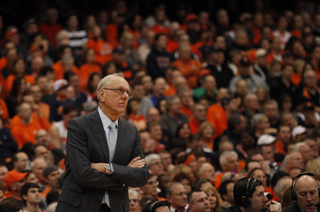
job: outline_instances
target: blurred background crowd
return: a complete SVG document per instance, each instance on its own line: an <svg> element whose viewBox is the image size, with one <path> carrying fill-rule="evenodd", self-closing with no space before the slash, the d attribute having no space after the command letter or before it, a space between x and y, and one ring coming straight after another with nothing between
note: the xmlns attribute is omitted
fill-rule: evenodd
<svg viewBox="0 0 320 212"><path fill-rule="evenodd" d="M128 1L76 1L14 0L0 2L0 199L12 197L29 211L54 211L62 184L65 161L68 123L72 119L92 112L98 105L96 88L101 79L108 74L119 73L130 83L132 95L123 118L137 127L141 136L141 142L151 176L145 187L129 189L130 211L140 211L151 200L168 200L173 211L183 212L197 202L186 198L191 189L202 189L209 197L201 207L210 207L211 211L219 212L234 204L233 187L236 181L245 176L258 178L275 200L281 201L284 208L291 203L291 189L292 179L303 171L308 171L320 177L320 135L319 131L320 109L320 3L316 1L233 0L219 1L150 1L146 0Z"/></svg>

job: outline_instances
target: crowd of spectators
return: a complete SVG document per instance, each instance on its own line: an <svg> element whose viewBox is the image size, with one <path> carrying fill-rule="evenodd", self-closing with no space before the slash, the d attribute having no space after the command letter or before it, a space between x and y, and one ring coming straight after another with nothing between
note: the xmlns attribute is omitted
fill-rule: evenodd
<svg viewBox="0 0 320 212"><path fill-rule="evenodd" d="M285 10L280 12L264 10L264 1L258 0L254 1L257 8L254 12L241 12L233 21L229 10L221 8L212 13L205 10L193 11L182 2L174 9L165 4L157 4L146 17L130 10L126 1L121 0L111 7L92 14L80 15L71 9L66 15L54 7L46 9L45 16L35 16L18 25L7 25L8 21L0 15L0 193L0 199L16 199L28 212L54 211L63 183L67 138L67 126L71 119L91 113L98 107L96 86L104 76L119 72L130 84L132 93L125 113L121 117L136 126L139 132L147 166L151 174L148 183L140 188L129 188L130 211L138 212L152 200L169 201L171 211L224 211L227 207L234 206L233 188L236 181L247 176L259 179L268 193L272 194L274 200L282 202L284 208L290 204L292 178L305 171L311 172L320 178L320 130L320 5L311 1L299 2L300 11Z"/></svg>

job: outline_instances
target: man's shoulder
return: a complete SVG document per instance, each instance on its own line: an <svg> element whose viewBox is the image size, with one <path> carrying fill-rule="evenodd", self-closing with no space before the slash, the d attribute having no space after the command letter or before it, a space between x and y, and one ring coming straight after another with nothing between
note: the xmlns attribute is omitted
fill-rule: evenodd
<svg viewBox="0 0 320 212"><path fill-rule="evenodd" d="M291 204L282 211L285 212L301 212L300 208L299 208L298 204L297 204L294 202Z"/></svg>
<svg viewBox="0 0 320 212"><path fill-rule="evenodd" d="M72 122L79 123L84 123L88 124L89 119L90 120L93 120L99 118L99 115L97 110L93 111L92 113L84 115L79 116L71 120L70 123Z"/></svg>

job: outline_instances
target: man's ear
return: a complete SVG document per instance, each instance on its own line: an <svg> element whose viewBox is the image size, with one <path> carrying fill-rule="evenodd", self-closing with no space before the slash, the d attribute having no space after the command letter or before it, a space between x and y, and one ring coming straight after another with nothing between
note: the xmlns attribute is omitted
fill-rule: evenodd
<svg viewBox="0 0 320 212"><path fill-rule="evenodd" d="M171 200L171 196L169 195L166 196L166 197L169 202Z"/></svg>
<svg viewBox="0 0 320 212"><path fill-rule="evenodd" d="M22 195L23 200L27 201L27 195Z"/></svg>
<svg viewBox="0 0 320 212"><path fill-rule="evenodd" d="M105 100L104 92L106 92L102 89L100 89L98 93L99 95L99 100L102 102L106 101Z"/></svg>

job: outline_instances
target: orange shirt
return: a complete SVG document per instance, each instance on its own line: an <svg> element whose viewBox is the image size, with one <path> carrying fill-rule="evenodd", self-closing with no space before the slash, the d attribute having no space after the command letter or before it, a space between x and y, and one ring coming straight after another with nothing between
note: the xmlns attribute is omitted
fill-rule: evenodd
<svg viewBox="0 0 320 212"><path fill-rule="evenodd" d="M9 118L9 115L6 103L5 102L3 99L0 99L0 103L1 109L3 112L1 116L2 119L6 119Z"/></svg>
<svg viewBox="0 0 320 212"><path fill-rule="evenodd" d="M41 102L39 104L39 108L41 113L45 119L49 120L50 112L50 106L48 104Z"/></svg>
<svg viewBox="0 0 320 212"><path fill-rule="evenodd" d="M221 180L223 175L225 172L221 172L220 174L216 175L216 178L215 185L214 185L217 190L218 190L221 184Z"/></svg>
<svg viewBox="0 0 320 212"><path fill-rule="evenodd" d="M169 28L169 27L162 25L157 24L155 25L152 27L151 26L151 30L152 30L157 34L163 33L167 35L168 34L170 29Z"/></svg>
<svg viewBox="0 0 320 212"><path fill-rule="evenodd" d="M253 43L257 45L257 43L258 45L261 39L261 30L256 27L257 26L252 25L252 31L254 35L254 38L252 39Z"/></svg>
<svg viewBox="0 0 320 212"><path fill-rule="evenodd" d="M187 108L183 106L181 108L181 112L189 117L193 116L192 115L192 111L191 108Z"/></svg>
<svg viewBox="0 0 320 212"><path fill-rule="evenodd" d="M188 84L190 88L196 88L198 84L198 74L201 68L202 67L200 62L196 60L192 59L188 60L189 61L184 61L180 59L178 59L171 64L172 66L176 66L180 71L184 77L186 77Z"/></svg>
<svg viewBox="0 0 320 212"><path fill-rule="evenodd" d="M291 77L291 80L293 84L297 87L298 87L302 79L301 75L297 73L294 72ZM319 76L318 74L318 78L319 80Z"/></svg>
<svg viewBox="0 0 320 212"><path fill-rule="evenodd" d="M80 68L79 73L80 79L79 86L82 91L85 92L87 88L87 85L90 74L96 72L101 72L101 67L95 64L91 65L87 64L83 64Z"/></svg>
<svg viewBox="0 0 320 212"><path fill-rule="evenodd" d="M105 37L106 37L108 42L110 42L113 46L117 46L118 44L118 39L117 41L118 33L118 26L116 24L112 23L111 23L107 25L105 32Z"/></svg>
<svg viewBox="0 0 320 212"><path fill-rule="evenodd" d="M17 142L18 146L21 148L25 143L30 142L35 143L35 131L39 130L40 129L44 129L48 131L50 127L50 124L48 120L44 118L45 117L39 118L36 113L32 113L32 118L29 124L27 125L22 124L19 115L15 115L12 119L11 126L11 133L13 137Z"/></svg>
<svg viewBox="0 0 320 212"><path fill-rule="evenodd" d="M136 117L131 115L129 118L133 123L133 125L137 127L138 130L145 130L147 126L146 123L146 121L144 117L145 116L139 115Z"/></svg>
<svg viewBox="0 0 320 212"><path fill-rule="evenodd" d="M175 87L172 85L168 83L169 86L168 87L165 91L164 95L168 97L176 94L177 93Z"/></svg>
<svg viewBox="0 0 320 212"><path fill-rule="evenodd" d="M302 35L301 36L301 31L293 30L291 30L290 34L291 32L291 36L295 36L301 39Z"/></svg>
<svg viewBox="0 0 320 212"><path fill-rule="evenodd" d="M169 53L172 53L177 50L179 46L178 42L177 42L174 40L168 39L167 44L167 48L166 48Z"/></svg>
<svg viewBox="0 0 320 212"><path fill-rule="evenodd" d="M227 129L228 125L228 118L223 108L217 103L209 107L207 114L207 121L211 122L215 127L216 133L218 135L222 135L225 130Z"/></svg>
<svg viewBox="0 0 320 212"><path fill-rule="evenodd" d="M251 64L254 64L256 60L256 55L257 49L251 49L253 50L248 50L247 53L248 58Z"/></svg>
<svg viewBox="0 0 320 212"><path fill-rule="evenodd" d="M0 71L7 66L7 60L5 56L4 56L0 58ZM2 76L2 73L1 74Z"/></svg>
<svg viewBox="0 0 320 212"><path fill-rule="evenodd" d="M12 88L13 81L15 80L16 76L17 75L10 74L6 80L5 84L5 88L8 93L10 93L10 92ZM31 75L24 75L23 77L27 83L31 85L35 84L35 76Z"/></svg>
<svg viewBox="0 0 320 212"><path fill-rule="evenodd" d="M213 41L212 40L208 41L200 41L202 40L198 41L198 42L194 44L194 48L198 49L203 46L212 46L213 45Z"/></svg>
<svg viewBox="0 0 320 212"><path fill-rule="evenodd" d="M196 134L199 132L199 129L202 123L197 123L194 119L193 117L190 117L189 125L191 133L191 135Z"/></svg>
<svg viewBox="0 0 320 212"><path fill-rule="evenodd" d="M46 198L48 193L53 189L48 185L46 189L41 193L41 196L44 198Z"/></svg>
<svg viewBox="0 0 320 212"><path fill-rule="evenodd" d="M86 48L90 48L94 49L95 53L95 62L101 65L105 64L107 62L112 60L113 58L112 54L113 48L112 44L100 39L96 41L93 39L89 39L86 45Z"/></svg>
<svg viewBox="0 0 320 212"><path fill-rule="evenodd" d="M55 80L64 79L64 72L63 70L61 61L60 60L56 62L52 67L54 71L55 75ZM77 74L79 74L79 68L78 70L77 66L73 65L73 72Z"/></svg>
<svg viewBox="0 0 320 212"><path fill-rule="evenodd" d="M284 152L284 147L279 140L276 140L275 142L275 146L278 154L286 154L285 150Z"/></svg>

